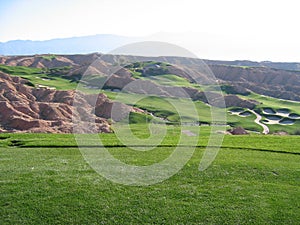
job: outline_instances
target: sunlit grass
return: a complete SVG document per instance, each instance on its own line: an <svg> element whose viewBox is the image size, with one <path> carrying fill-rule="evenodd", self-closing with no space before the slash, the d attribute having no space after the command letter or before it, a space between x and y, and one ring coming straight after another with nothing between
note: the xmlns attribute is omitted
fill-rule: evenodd
<svg viewBox="0 0 300 225"><path fill-rule="evenodd" d="M199 144L192 158L179 173L160 183L150 186L139 187L120 185L107 180L95 172L83 158L72 135L64 134L0 134L0 141L0 196L0 212L1 224L147 224L297 224L300 219L299 213L300 201L300 152L298 145L300 136L267 136L261 135L239 136L226 136L222 147L216 159L210 167L202 173L198 169L199 163L204 151L210 132L210 127L201 127ZM135 151L123 145L114 134L100 134L99 136L110 152L114 157L128 164L144 166L158 162L168 157L176 146L176 142L181 133L179 127L169 127L169 132L161 145L148 152ZM133 129L142 133L146 132L143 126L133 125ZM12 146L13 140L19 140L20 146ZM196 127L183 127L192 131ZM184 136L184 138L191 139L196 137ZM85 135L86 140L91 136Z"/></svg>

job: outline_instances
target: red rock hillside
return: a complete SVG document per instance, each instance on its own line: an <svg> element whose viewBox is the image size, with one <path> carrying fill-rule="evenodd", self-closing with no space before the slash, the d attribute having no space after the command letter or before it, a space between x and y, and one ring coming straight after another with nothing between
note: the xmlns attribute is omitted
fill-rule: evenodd
<svg viewBox="0 0 300 225"><path fill-rule="evenodd" d="M75 132L86 133L111 132L109 123L106 121L110 116L110 111L113 104L104 94L96 95L86 95L72 91L62 91L52 90L45 88L34 89L25 85L26 80L16 77L10 76L4 73L0 72L0 132L35 132L58 133L73 133L73 122L76 117L79 122ZM118 103L117 108L124 114L127 110L134 110L125 104ZM73 104L79 106L75 108Z"/></svg>

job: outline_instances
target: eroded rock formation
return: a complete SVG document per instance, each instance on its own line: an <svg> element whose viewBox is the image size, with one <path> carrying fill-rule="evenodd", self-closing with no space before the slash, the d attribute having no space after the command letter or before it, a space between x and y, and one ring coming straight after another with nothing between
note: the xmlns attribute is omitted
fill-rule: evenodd
<svg viewBox="0 0 300 225"><path fill-rule="evenodd" d="M69 133L73 132L74 121L77 124L75 132L86 133L111 132L110 125L107 121L110 117L114 103L108 99L106 95L102 94L96 95L87 95L74 91L60 91L43 88L34 89L25 85L27 81L18 77L10 76L4 73L0 72L0 132L38 132L61 133ZM134 109L121 103L116 103L121 116Z"/></svg>

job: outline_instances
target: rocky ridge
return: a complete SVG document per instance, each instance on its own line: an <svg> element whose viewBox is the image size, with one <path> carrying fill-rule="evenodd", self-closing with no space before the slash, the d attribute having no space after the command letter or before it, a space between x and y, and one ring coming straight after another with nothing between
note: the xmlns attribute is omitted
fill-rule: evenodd
<svg viewBox="0 0 300 225"><path fill-rule="evenodd" d="M108 99L106 95L102 94L96 95L86 95L73 91L60 91L43 88L34 89L25 85L27 81L18 77L14 77L4 73L0 72L0 132L35 132L58 133L73 133L74 122L78 122L76 126L76 131L83 133L88 133L111 132L110 125L107 120L111 117L111 110L114 103ZM117 107L121 114L130 111L136 111L131 107L117 102Z"/></svg>

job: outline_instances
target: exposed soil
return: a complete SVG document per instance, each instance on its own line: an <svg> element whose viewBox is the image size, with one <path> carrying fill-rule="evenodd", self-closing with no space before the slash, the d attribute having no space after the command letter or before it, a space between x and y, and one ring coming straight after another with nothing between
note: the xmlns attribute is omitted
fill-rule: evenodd
<svg viewBox="0 0 300 225"><path fill-rule="evenodd" d="M69 133L73 132L74 121L78 122L76 130L82 133L88 133L111 132L110 125L106 120L110 118L112 106L115 104L108 99L106 95L102 94L96 95L86 95L72 91L63 91L51 90L47 88L42 88L34 89L25 85L27 81L17 77L12 77L7 74L0 72L0 132L35 132L58 133ZM122 114L134 109L118 102L118 111ZM97 103L93 104L93 99Z"/></svg>

